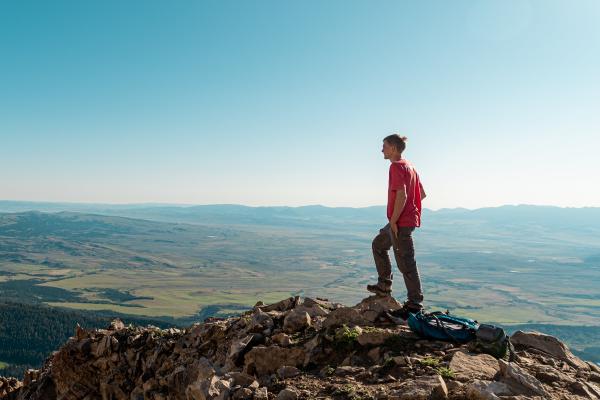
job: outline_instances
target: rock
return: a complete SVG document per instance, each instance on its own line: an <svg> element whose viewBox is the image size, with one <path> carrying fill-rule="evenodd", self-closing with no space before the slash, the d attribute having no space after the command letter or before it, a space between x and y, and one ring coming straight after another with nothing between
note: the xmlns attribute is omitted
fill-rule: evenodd
<svg viewBox="0 0 600 400"><path fill-rule="evenodd" d="M582 382L576 381L569 385L570 391L575 394L579 396L583 397L587 399L600 399L600 389L594 385L587 382Z"/></svg>
<svg viewBox="0 0 600 400"><path fill-rule="evenodd" d="M311 318L309 314L305 311L294 309L288 313L284 320L283 330L290 333L302 331L311 325Z"/></svg>
<svg viewBox="0 0 600 400"><path fill-rule="evenodd" d="M593 382L600 383L600 374L595 372L591 372L588 379Z"/></svg>
<svg viewBox="0 0 600 400"><path fill-rule="evenodd" d="M438 375L433 376L425 376L406 381L400 386L398 390L393 391L389 399L408 400L439 400L448 398L448 390L442 377Z"/></svg>
<svg viewBox="0 0 600 400"><path fill-rule="evenodd" d="M198 381L203 381L211 379L216 373L212 363L206 357L202 357L194 363L192 371L194 375L193 380Z"/></svg>
<svg viewBox="0 0 600 400"><path fill-rule="evenodd" d="M251 321L246 329L247 332L256 333L261 332L268 329L272 329L274 325L273 319L265 312L258 308L254 311Z"/></svg>
<svg viewBox="0 0 600 400"><path fill-rule="evenodd" d="M591 370L599 374L600 374L600 366L594 363L587 361L586 362L586 363L590 369Z"/></svg>
<svg viewBox="0 0 600 400"><path fill-rule="evenodd" d="M314 357L318 357L321 353L321 346L320 348L321 340L321 335L317 335L304 344L305 358L303 364L305 367L312 361Z"/></svg>
<svg viewBox="0 0 600 400"><path fill-rule="evenodd" d="M298 368L291 366L283 366L277 370L277 374L279 378L284 379L291 378L296 376L300 374L300 370Z"/></svg>
<svg viewBox="0 0 600 400"><path fill-rule="evenodd" d="M287 347L291 345L292 343L290 337L286 334L282 332L283 333L279 333L272 336L271 339L274 343L279 345L283 347Z"/></svg>
<svg viewBox="0 0 600 400"><path fill-rule="evenodd" d="M228 374L232 381L233 386L237 386L246 387L253 383L256 379L254 377L248 374L241 372L232 372Z"/></svg>
<svg viewBox="0 0 600 400"><path fill-rule="evenodd" d="M461 389L464 385L464 384L458 381L453 380L449 380L446 384L447 388L449 392L453 392Z"/></svg>
<svg viewBox="0 0 600 400"><path fill-rule="evenodd" d="M261 306L259 307L262 311L266 312L273 311L287 311L291 309L295 306L295 298L293 297L289 297L291 298L288 298L273 304L265 306Z"/></svg>
<svg viewBox="0 0 600 400"><path fill-rule="evenodd" d="M329 313L330 312L317 304L307 305L306 303L301 306L297 307L296 310L300 311L304 311L308 313L311 318L322 317L326 317Z"/></svg>
<svg viewBox="0 0 600 400"><path fill-rule="evenodd" d="M475 380L467 385L466 393L469 400L486 400L499 399L499 396L510 396L514 394L508 385L502 382L478 380Z"/></svg>
<svg viewBox="0 0 600 400"><path fill-rule="evenodd" d="M268 391L266 387L259 387L254 393L254 400L268 400Z"/></svg>
<svg viewBox="0 0 600 400"><path fill-rule="evenodd" d="M124 329L125 329L125 325L121 319L117 318L113 320L112 320L108 328L108 330L113 331L118 331Z"/></svg>
<svg viewBox="0 0 600 400"><path fill-rule="evenodd" d="M344 366L340 366L335 369L334 374L334 375L339 376L349 376L356 375L365 371L365 367Z"/></svg>
<svg viewBox="0 0 600 400"><path fill-rule="evenodd" d="M380 347L376 347L372 349L367 353L367 354L370 360L375 364L377 364L381 362L381 349Z"/></svg>
<svg viewBox="0 0 600 400"><path fill-rule="evenodd" d="M571 378L570 376L563 373L550 366L539 366L539 369L535 372L535 377L543 383L550 384L554 382L563 382L569 384L575 382L575 379Z"/></svg>
<svg viewBox="0 0 600 400"><path fill-rule="evenodd" d="M305 353L304 349L298 348L283 348L276 346L264 347L266 346L259 346L254 348L245 355L245 364L244 371L251 374L255 373L259 375L274 373L276 370L285 365L294 366L299 366L303 365L305 357Z"/></svg>
<svg viewBox="0 0 600 400"><path fill-rule="evenodd" d="M348 307L340 307L330 312L323 323L323 327L326 328L338 327L344 325L352 326L361 325L369 325L371 322L362 317L360 313L356 309Z"/></svg>
<svg viewBox="0 0 600 400"><path fill-rule="evenodd" d="M532 391L532 392L545 398L549 398L551 397L547 391L546 391L541 382L515 363L508 363L500 358L499 363L502 375L509 380L522 386Z"/></svg>
<svg viewBox="0 0 600 400"><path fill-rule="evenodd" d="M295 390L291 388L285 388L279 392L277 396L277 400L297 400L298 398L298 392Z"/></svg>
<svg viewBox="0 0 600 400"><path fill-rule="evenodd" d="M531 347L542 351L556 358L564 361L574 368L589 370L590 366L571 353L567 346L556 338L552 336L537 332L530 332L516 331L510 338L511 343L516 346Z"/></svg>
<svg viewBox="0 0 600 400"><path fill-rule="evenodd" d="M253 391L249 388L240 388L233 393L232 399L237 400L251 400L253 397Z"/></svg>
<svg viewBox="0 0 600 400"><path fill-rule="evenodd" d="M392 357L392 359L395 365L402 366L412 366L412 363L409 357L405 356L394 356L396 357Z"/></svg>
<svg viewBox="0 0 600 400"><path fill-rule="evenodd" d="M498 362L499 361L492 356L487 354L471 354L464 351L459 351L454 353L450 362L449 367L454 373L455 379L461 381L466 381L474 379L488 380L492 380L499 371L500 370Z"/></svg>
<svg viewBox="0 0 600 400"><path fill-rule="evenodd" d="M186 395L189 400L206 400L210 399L219 395L219 391L214 384L219 381L219 377L214 376L207 380L200 380L193 383L187 387L186 391ZM147 392L146 388L144 391Z"/></svg>
<svg viewBox="0 0 600 400"><path fill-rule="evenodd" d="M388 329L372 329L368 330L364 330L357 338L358 343L363 346L379 346L385 343L389 339L393 337L398 336L397 333Z"/></svg>
<svg viewBox="0 0 600 400"><path fill-rule="evenodd" d="M391 310L396 310L402 307L402 306L396 299L391 296L382 297L373 295L364 299L353 308L357 310L361 316L370 322L376 321L379 316L385 312Z"/></svg>
<svg viewBox="0 0 600 400"><path fill-rule="evenodd" d="M254 333L246 336L238 340L233 341L231 345L227 356L229 363L238 366L242 364L245 354L250 351L253 346L261 342L262 335Z"/></svg>

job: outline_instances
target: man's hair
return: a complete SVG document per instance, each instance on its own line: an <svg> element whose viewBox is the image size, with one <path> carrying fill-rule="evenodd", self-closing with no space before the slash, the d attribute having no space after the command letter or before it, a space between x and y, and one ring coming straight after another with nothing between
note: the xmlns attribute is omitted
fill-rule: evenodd
<svg viewBox="0 0 600 400"><path fill-rule="evenodd" d="M397 134L393 134L384 138L384 141L391 145L395 147L399 153L401 153L405 150L406 146L407 137L405 136L401 136Z"/></svg>

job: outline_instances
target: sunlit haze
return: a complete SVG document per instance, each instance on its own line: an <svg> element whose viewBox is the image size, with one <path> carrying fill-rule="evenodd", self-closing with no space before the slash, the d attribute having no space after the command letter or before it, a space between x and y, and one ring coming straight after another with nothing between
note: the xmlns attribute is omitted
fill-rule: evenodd
<svg viewBox="0 0 600 400"><path fill-rule="evenodd" d="M425 208L465 207L474 208L507 204L538 204L575 207L600 205L600 185L596 184L600 168L600 79L600 2L594 0L373 2L345 1L200 1L4 2L0 3L0 199L61 202L210 204L367 206L385 204L388 162L381 155L381 140L394 131L409 137L405 157L415 164L428 195Z"/></svg>

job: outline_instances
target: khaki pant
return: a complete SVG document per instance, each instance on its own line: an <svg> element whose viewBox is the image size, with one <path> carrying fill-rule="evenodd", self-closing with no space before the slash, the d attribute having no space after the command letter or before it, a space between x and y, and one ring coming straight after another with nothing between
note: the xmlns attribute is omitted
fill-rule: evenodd
<svg viewBox="0 0 600 400"><path fill-rule="evenodd" d="M373 254L378 273L378 285L382 288L387 289L391 289L393 276L389 252L390 248L393 248L395 258L398 267L403 276L407 292L408 303L416 305L422 305L423 300L423 296L419 274L415 258L412 234L414 227L398 227L398 236L395 238L388 223L373 240L372 245Z"/></svg>

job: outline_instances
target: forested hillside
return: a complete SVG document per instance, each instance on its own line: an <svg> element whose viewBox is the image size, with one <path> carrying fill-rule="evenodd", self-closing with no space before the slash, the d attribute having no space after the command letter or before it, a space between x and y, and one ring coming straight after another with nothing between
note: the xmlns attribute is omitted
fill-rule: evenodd
<svg viewBox="0 0 600 400"><path fill-rule="evenodd" d="M120 317L125 323L144 326L150 324L164 328L174 326L174 322L169 322L126 316L111 312L72 311L40 305L7 302L0 304L0 362L8 365L4 368L0 368L0 375L21 377L25 368L39 368L45 359L49 355L73 335L77 324L85 328L106 328L113 318Z"/></svg>

